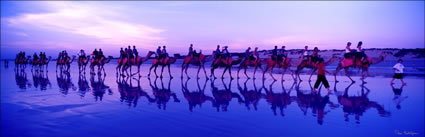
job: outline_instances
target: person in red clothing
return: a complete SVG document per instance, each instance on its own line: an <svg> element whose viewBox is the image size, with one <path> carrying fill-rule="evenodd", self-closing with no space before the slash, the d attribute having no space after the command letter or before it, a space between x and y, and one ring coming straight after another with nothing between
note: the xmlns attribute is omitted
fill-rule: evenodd
<svg viewBox="0 0 425 137"><path fill-rule="evenodd" d="M320 58L318 64L317 69L318 67L318 73L316 83L314 85L313 91L315 92L318 87L319 87L320 83L324 83L323 84L328 91L329 94L332 91L329 88L329 84L325 76L325 72L329 74L331 73L329 72L325 69L324 59Z"/></svg>

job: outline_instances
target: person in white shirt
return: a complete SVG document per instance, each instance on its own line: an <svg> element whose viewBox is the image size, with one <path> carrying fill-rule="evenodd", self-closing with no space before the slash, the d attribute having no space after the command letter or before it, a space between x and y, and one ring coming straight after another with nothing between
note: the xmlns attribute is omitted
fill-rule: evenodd
<svg viewBox="0 0 425 137"><path fill-rule="evenodd" d="M396 64L392 67L395 69L395 73L392 80L391 79L391 84L395 84L392 82L396 79L400 79L403 85L407 84L403 81L403 74L402 76L404 69L404 65L402 63L402 59L399 59L397 64Z"/></svg>
<svg viewBox="0 0 425 137"><path fill-rule="evenodd" d="M303 56L304 60L311 60L309 59L308 46L305 46L305 49L303 51Z"/></svg>

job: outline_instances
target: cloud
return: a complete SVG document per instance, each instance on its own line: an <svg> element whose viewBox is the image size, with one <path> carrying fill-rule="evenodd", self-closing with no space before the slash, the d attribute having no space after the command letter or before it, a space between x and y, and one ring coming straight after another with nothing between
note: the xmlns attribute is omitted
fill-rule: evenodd
<svg viewBox="0 0 425 137"><path fill-rule="evenodd" d="M138 44L142 45L155 43L164 39L160 35L164 30L139 23L133 23L127 22L121 17L126 16L132 16L125 14L118 14L125 12L119 11L121 8L111 8L110 6L93 3L55 2L44 2L38 6L40 6L52 9L48 12L42 13L26 13L16 16L4 19L8 26L25 30L27 28L35 28L40 30L57 32L74 34L93 38L93 41L98 41L98 44L117 45L130 44ZM27 33L21 32L16 34L23 36Z"/></svg>

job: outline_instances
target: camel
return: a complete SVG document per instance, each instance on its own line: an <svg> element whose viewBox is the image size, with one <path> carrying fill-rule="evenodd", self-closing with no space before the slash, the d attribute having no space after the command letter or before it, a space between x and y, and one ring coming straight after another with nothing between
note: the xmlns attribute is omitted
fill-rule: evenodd
<svg viewBox="0 0 425 137"><path fill-rule="evenodd" d="M108 58L102 58L99 60L97 60L93 57L90 62L90 72L91 74L95 74L94 69L95 66L99 67L98 68L98 72L100 75L100 73L103 69L104 75L106 75L105 68L104 70L104 65L110 62L110 59L111 61L113 57L112 56L108 56Z"/></svg>
<svg viewBox="0 0 425 137"><path fill-rule="evenodd" d="M79 73L78 85L78 89L80 97L83 98L85 96L86 92L89 92L90 91L90 87L86 78L85 73L83 74Z"/></svg>
<svg viewBox="0 0 425 137"><path fill-rule="evenodd" d="M85 70L88 63L90 59L90 56L86 56L83 58L80 56L78 59L78 61L79 73L84 72L85 74Z"/></svg>
<svg viewBox="0 0 425 137"><path fill-rule="evenodd" d="M188 79L190 79L189 74L188 76L187 71L188 69L190 64L194 65L198 65L197 77L199 80L199 73L201 69L202 68L204 72L206 78L208 79L208 77L204 66L205 62L208 62L213 60L214 58L215 57L211 56L206 57L204 54L200 53L199 52L199 57L195 57L189 56L185 57L185 58L182 64L181 77L182 79L184 75L183 72L184 71Z"/></svg>
<svg viewBox="0 0 425 137"><path fill-rule="evenodd" d="M386 55L385 51L384 53L383 51L377 59L372 59L371 57L367 56L366 59L368 61L364 62L361 62L360 59L356 58L356 64L354 64L354 62L352 58L346 58L342 59L338 65L334 74L335 80L335 82L339 82L338 81L336 78L336 74L342 69L346 70L345 71L345 75L353 82L356 82L349 76L348 72L348 68L358 68L362 69L362 79L364 79L364 74L366 71L369 76L369 74L368 69L370 65L377 64L385 60Z"/></svg>
<svg viewBox="0 0 425 137"><path fill-rule="evenodd" d="M219 67L225 67L225 69L222 74L221 78L224 79L224 75L227 70L229 70L229 75L232 80L235 79L232 76L231 71L231 67L234 65L241 63L243 58L240 56L239 55L238 59L233 61L232 57L230 56L226 59L225 59L221 57L218 58L213 61L211 69L211 73L210 77L213 77L215 79L218 77L215 77L214 70L218 68ZM214 52L213 55L215 55Z"/></svg>
<svg viewBox="0 0 425 137"><path fill-rule="evenodd" d="M26 63L27 65L30 59L30 56L25 57L27 58L18 58L18 56L15 60L15 70L24 70L26 67Z"/></svg>
<svg viewBox="0 0 425 137"><path fill-rule="evenodd" d="M46 70L48 73L48 65L51 59L51 56L47 57L49 58L45 58L41 60L40 59L39 66L41 70L39 71L43 71L44 66L46 66Z"/></svg>
<svg viewBox="0 0 425 137"><path fill-rule="evenodd" d="M294 80L296 80L294 76L293 77L293 73L289 68L292 66L294 66L296 65L291 63L291 59L288 57L287 56L285 60L278 63L276 58L276 60L273 60L271 55L265 62L267 64L266 68L263 72L263 80L265 79L264 74L270 69L269 73L271 77L272 77L275 82L276 80L272 73L274 67L276 66L283 69L281 80L283 81L283 79L285 72L289 69L289 71Z"/></svg>
<svg viewBox="0 0 425 137"><path fill-rule="evenodd" d="M162 66L162 68L160 78L164 77L163 76L163 71L165 66L169 67L168 68L169 75L171 79L173 78L171 74L170 68L171 64L174 64L179 56L181 55L178 54L174 54L174 57L170 58L171 57L167 57L165 58L169 58L167 62L163 62L167 59L158 60L156 57L152 62L152 66L150 67L148 77L150 77L151 70L154 68L154 72L156 77L158 77L157 73L156 72L157 67L160 65Z"/></svg>
<svg viewBox="0 0 425 137"><path fill-rule="evenodd" d="M258 67L263 71L264 71L262 67L261 66L261 60L262 59L258 58L254 60L252 60L245 58L240 64L238 68L237 75L238 80L240 77L239 78L239 73L242 68L244 69L244 73L247 78L250 79L250 78L246 73L247 68L250 66L254 67L254 72L253 77L255 80L255 75Z"/></svg>
<svg viewBox="0 0 425 137"><path fill-rule="evenodd" d="M303 60L303 56L300 56L299 60L301 60L298 66L297 65L296 73L296 77L298 77L300 81L302 81L300 77L300 72L305 68L311 68L312 70L311 75L310 73L309 81L311 81L312 75L313 75L316 70L317 72L317 67L315 63L310 60ZM333 55L328 61L324 62L324 64L325 66L331 64L335 61L339 59L339 58Z"/></svg>
<svg viewBox="0 0 425 137"><path fill-rule="evenodd" d="M147 61L151 56L155 54L155 52L151 51L149 51L147 55L144 57L137 56L136 60L135 58L134 60L133 58L128 61L127 58L119 58L118 61L118 66L116 67L117 75L118 75L120 71L122 71L121 75L124 76L122 73L125 71L127 72L127 76L128 74L127 69L130 68L130 74L132 75L139 74L140 77L140 68L143 62ZM134 74L131 74L131 67L133 66L137 66L138 72Z"/></svg>
<svg viewBox="0 0 425 137"><path fill-rule="evenodd" d="M65 68L64 72L69 72L71 66L70 65L74 60L76 57L74 54L71 59L69 56L65 57L65 59L57 59L56 68L56 73L59 66L62 73L63 70L65 66Z"/></svg>

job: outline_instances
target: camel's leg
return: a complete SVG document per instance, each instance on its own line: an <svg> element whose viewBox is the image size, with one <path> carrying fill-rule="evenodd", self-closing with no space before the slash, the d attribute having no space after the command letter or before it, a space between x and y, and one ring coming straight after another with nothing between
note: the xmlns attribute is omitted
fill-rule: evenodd
<svg viewBox="0 0 425 137"><path fill-rule="evenodd" d="M348 68L344 68L346 75L353 83L355 82L350 76L348 73Z"/></svg>
<svg viewBox="0 0 425 137"><path fill-rule="evenodd" d="M247 75L246 71L247 73L247 67L244 67L244 73L247 78L249 79L251 78Z"/></svg>
<svg viewBox="0 0 425 137"><path fill-rule="evenodd" d="M187 73L189 65L188 63L185 68L185 72L186 76L190 79L189 75Z"/></svg>
<svg viewBox="0 0 425 137"><path fill-rule="evenodd" d="M216 78L215 73L214 73L216 66L212 66L211 71L211 78L212 76L215 80Z"/></svg>
<svg viewBox="0 0 425 137"><path fill-rule="evenodd" d="M253 78L255 81L255 76L258 66L256 64L254 68Z"/></svg>
<svg viewBox="0 0 425 137"><path fill-rule="evenodd" d="M222 74L221 78L223 79L224 77L224 75L228 68L226 66Z"/></svg>
<svg viewBox="0 0 425 137"><path fill-rule="evenodd" d="M166 66L168 66L168 71L170 79L173 79L173 76L172 78L170 67L171 65L170 64Z"/></svg>
<svg viewBox="0 0 425 137"><path fill-rule="evenodd" d="M232 81L234 79L231 72L231 66L229 66L228 70L229 68L229 74Z"/></svg>
<svg viewBox="0 0 425 137"><path fill-rule="evenodd" d="M242 68L243 65L240 65L238 68L237 73L237 77L239 80L240 76L239 78L239 73Z"/></svg>
<svg viewBox="0 0 425 137"><path fill-rule="evenodd" d="M181 72L181 78L183 78L183 72L185 67L185 63L182 63Z"/></svg>
<svg viewBox="0 0 425 137"><path fill-rule="evenodd" d="M161 78L163 78L163 71L165 66L164 65L160 65L162 66L160 77Z"/></svg>
<svg viewBox="0 0 425 137"><path fill-rule="evenodd" d="M273 79L273 80L277 81L276 80L273 75L273 73L272 75L273 69L275 65L272 65L272 66L269 73L270 75Z"/></svg>
<svg viewBox="0 0 425 137"><path fill-rule="evenodd" d="M281 80L284 81L283 77L284 79L284 75L287 69L285 68L283 68L283 70Z"/></svg>
<svg viewBox="0 0 425 137"><path fill-rule="evenodd" d="M199 79L199 73L201 69L201 67L203 66L199 65L197 73L197 79Z"/></svg>
<svg viewBox="0 0 425 137"><path fill-rule="evenodd" d="M207 80L208 78L205 68L204 64L201 62L202 67L206 78Z"/></svg>
<svg viewBox="0 0 425 137"><path fill-rule="evenodd" d="M312 76L317 69L315 68L314 67L309 78L309 81L311 81Z"/></svg>
<svg viewBox="0 0 425 137"><path fill-rule="evenodd" d="M268 64L263 72L263 80L265 80L265 74L268 70L269 69L269 65Z"/></svg>
<svg viewBox="0 0 425 137"><path fill-rule="evenodd" d="M334 78L336 83L339 82L336 77L337 73L342 69L341 63L340 65L339 63L334 73Z"/></svg>

